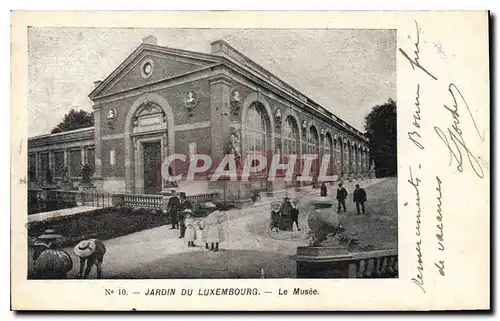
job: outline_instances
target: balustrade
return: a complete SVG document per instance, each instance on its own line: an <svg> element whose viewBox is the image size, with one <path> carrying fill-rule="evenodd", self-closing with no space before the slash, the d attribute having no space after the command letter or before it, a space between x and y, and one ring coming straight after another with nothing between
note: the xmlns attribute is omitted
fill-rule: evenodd
<svg viewBox="0 0 500 321"><path fill-rule="evenodd" d="M297 255L293 257L297 264L297 278L398 278L398 250L385 250L351 253L342 253L334 255L329 255L329 248L322 248L304 247L298 249ZM331 248L332 252L338 251L338 248Z"/></svg>

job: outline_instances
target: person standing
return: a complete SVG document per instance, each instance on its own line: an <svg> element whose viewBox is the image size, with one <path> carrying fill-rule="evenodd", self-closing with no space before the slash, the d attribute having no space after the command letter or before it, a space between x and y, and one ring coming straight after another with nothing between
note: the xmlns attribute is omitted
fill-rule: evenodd
<svg viewBox="0 0 500 321"><path fill-rule="evenodd" d="M320 190L321 190L320 192L320 196L322 197L326 197L327 195L327 188L325 183L323 182L322 182Z"/></svg>
<svg viewBox="0 0 500 321"><path fill-rule="evenodd" d="M195 247L194 241L197 240L197 230L196 228L198 225L197 221L193 218L191 209L185 209L184 214L185 220L184 220L186 228L185 233L185 239L187 242L188 247Z"/></svg>
<svg viewBox="0 0 500 321"><path fill-rule="evenodd" d="M179 197L174 195L168 202L168 211L170 219L172 225L171 229L177 229L179 228L178 217L178 213L180 201Z"/></svg>
<svg viewBox="0 0 500 321"><path fill-rule="evenodd" d="M342 183L339 183L339 186L337 190L337 194L336 198L338 202L338 212L340 212L341 208L342 207L345 213L346 211L346 206L345 201L347 197L348 193Z"/></svg>
<svg viewBox="0 0 500 321"><path fill-rule="evenodd" d="M227 215L223 212L221 207L211 213L203 219L200 225L200 229L204 230L203 240L205 243L207 249L215 252L219 252L219 243L225 241L225 231L224 226L227 220ZM207 246L210 242L210 248Z"/></svg>
<svg viewBox="0 0 500 321"><path fill-rule="evenodd" d="M291 216L292 218L292 231L293 229L293 224L295 223L297 227L297 231L300 231L298 220L299 216L298 200L296 199L295 198L292 202Z"/></svg>
<svg viewBox="0 0 500 321"><path fill-rule="evenodd" d="M364 203L366 202L367 198L365 190L362 187L361 189L359 184L355 184L355 189L353 193L353 201L356 205L357 215L360 215L360 207L361 205L362 213L365 214L365 208Z"/></svg>
<svg viewBox="0 0 500 321"><path fill-rule="evenodd" d="M192 206L184 192L181 192L179 198L180 200L177 212L179 216L178 215L178 219L180 230L180 234L179 238L184 238L186 229L184 212L187 208L188 209L192 210Z"/></svg>

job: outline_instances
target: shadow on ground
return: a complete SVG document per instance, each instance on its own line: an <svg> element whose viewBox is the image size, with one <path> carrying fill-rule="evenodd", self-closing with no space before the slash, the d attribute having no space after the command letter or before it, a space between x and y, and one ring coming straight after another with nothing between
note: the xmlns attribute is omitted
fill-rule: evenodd
<svg viewBox="0 0 500 321"><path fill-rule="evenodd" d="M270 252L238 250L227 250L223 249L218 252L213 252L204 250L197 252L187 252L168 256L162 259L158 260L139 266L130 272L114 275L107 277L113 279L196 279L200 278L205 279L226 279L261 278L261 269L264 269L265 278L291 278L295 277L295 268L294 263L289 256ZM103 265L105 278L106 271Z"/></svg>

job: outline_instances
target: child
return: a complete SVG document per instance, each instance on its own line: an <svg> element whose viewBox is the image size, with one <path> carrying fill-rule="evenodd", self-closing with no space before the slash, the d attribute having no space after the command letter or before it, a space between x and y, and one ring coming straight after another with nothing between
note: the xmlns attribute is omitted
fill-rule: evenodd
<svg viewBox="0 0 500 321"><path fill-rule="evenodd" d="M279 232L280 214L280 203L276 203L272 205L271 212L271 217L270 230L273 231L274 227L278 233Z"/></svg>
<svg viewBox="0 0 500 321"><path fill-rule="evenodd" d="M102 273L101 266L103 262L103 258L106 251L104 244L100 240L94 239L90 239L88 240L84 240L75 246L73 250L74 254L80 259L80 266L78 276L81 278L87 278L93 266L96 265L97 272L97 276L100 280L102 277ZM85 267L85 272L83 271Z"/></svg>
<svg viewBox="0 0 500 321"><path fill-rule="evenodd" d="M198 222L192 217L192 212L190 209L186 209L185 211L184 209L185 224L186 228L184 237L185 239L188 243L188 247L195 247L194 241L197 239L197 234L196 227L198 226Z"/></svg>
<svg viewBox="0 0 500 321"><path fill-rule="evenodd" d="M214 252L219 252L219 243L225 241L225 233L224 224L227 220L227 216L221 211L219 206L219 209L211 213L206 217L201 222L200 228L205 231L203 238L205 242L206 248ZM209 249L208 243L212 244Z"/></svg>

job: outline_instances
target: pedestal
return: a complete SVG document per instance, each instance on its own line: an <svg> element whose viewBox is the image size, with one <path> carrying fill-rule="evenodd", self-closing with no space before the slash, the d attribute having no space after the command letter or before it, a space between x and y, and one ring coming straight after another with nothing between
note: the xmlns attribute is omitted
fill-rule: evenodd
<svg viewBox="0 0 500 321"><path fill-rule="evenodd" d="M291 217L292 216L281 216L280 223L280 230L283 231L292 231L293 229L293 221Z"/></svg>
<svg viewBox="0 0 500 321"><path fill-rule="evenodd" d="M349 278L349 260L352 258L345 247L337 246L330 246L326 247L316 246L309 246L307 247L298 247L296 256L291 257L297 262L297 278Z"/></svg>

